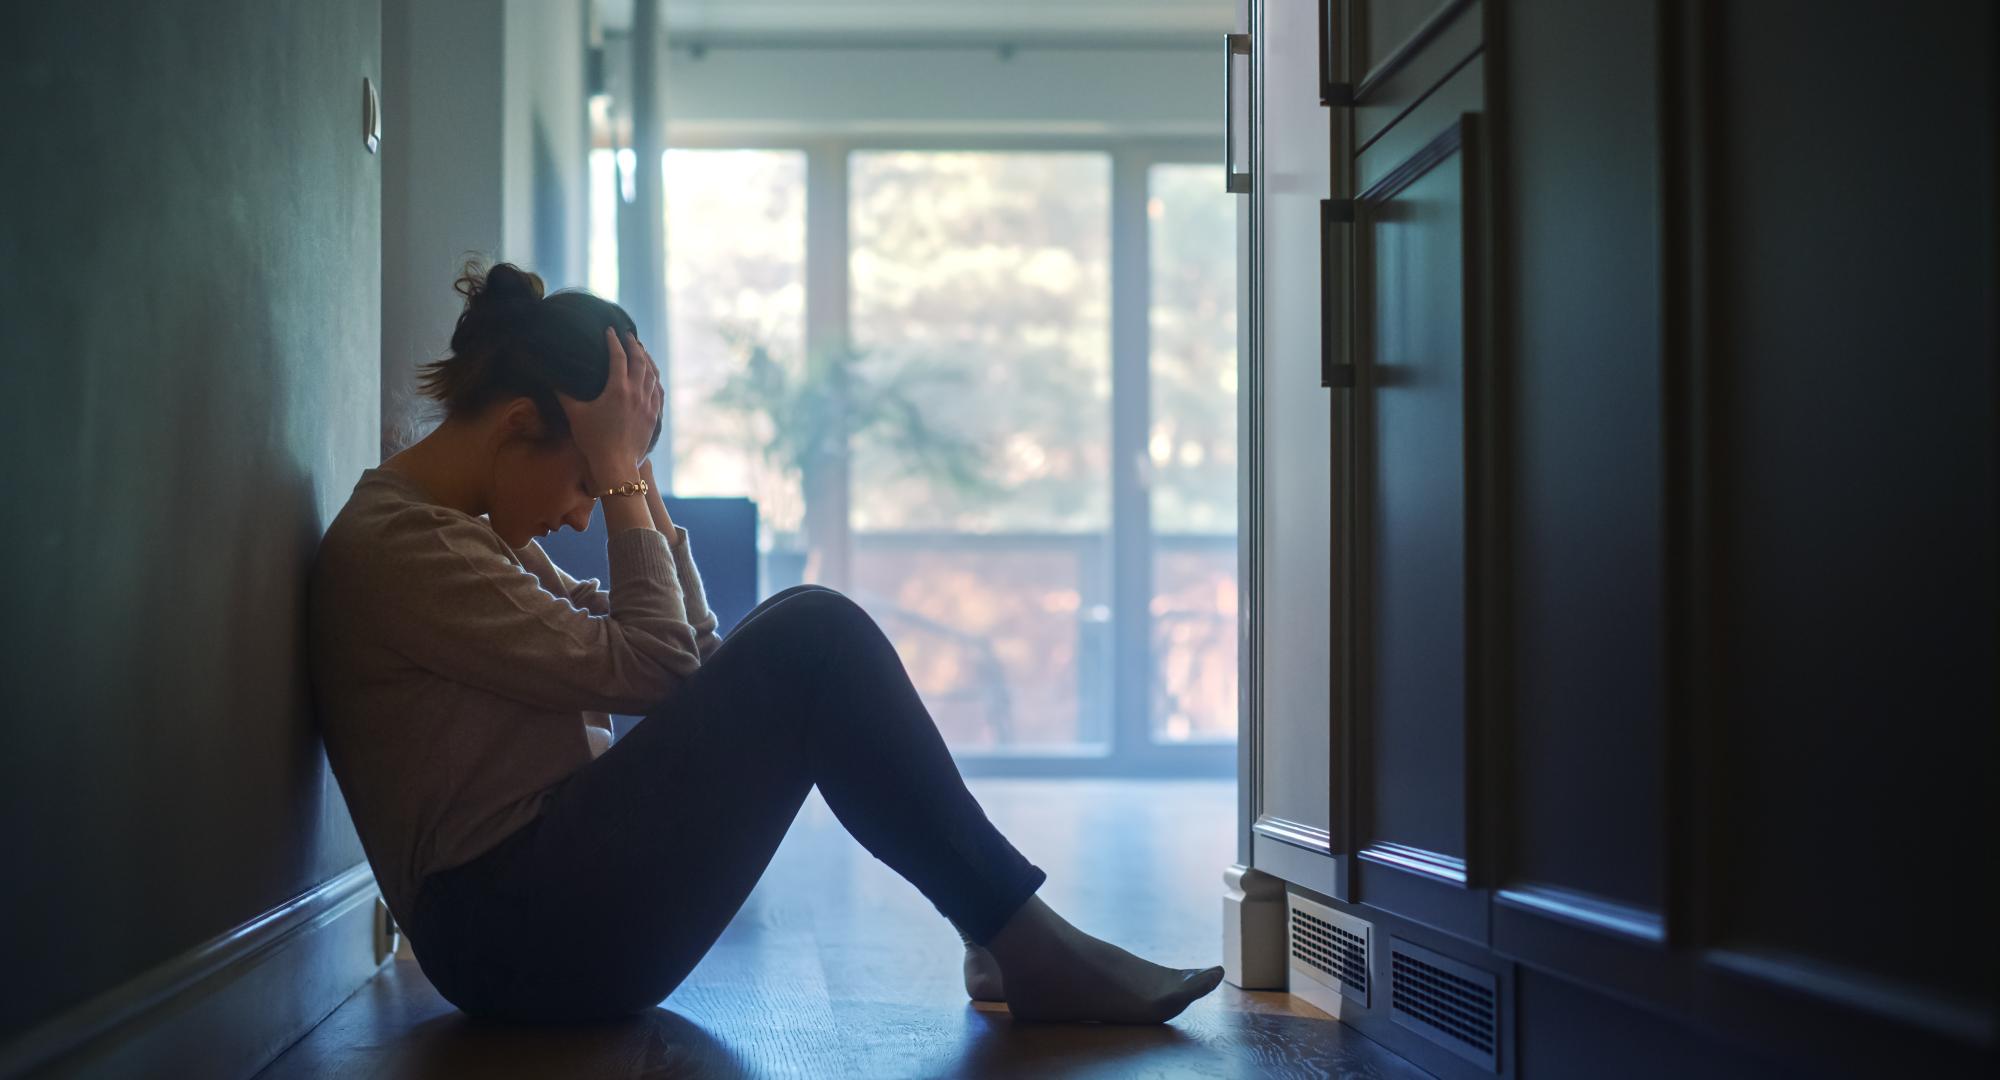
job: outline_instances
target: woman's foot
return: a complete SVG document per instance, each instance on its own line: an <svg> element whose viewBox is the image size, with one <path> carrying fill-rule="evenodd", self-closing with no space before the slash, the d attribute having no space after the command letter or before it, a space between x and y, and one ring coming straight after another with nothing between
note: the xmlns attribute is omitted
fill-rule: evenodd
<svg viewBox="0 0 2000 1080"><path fill-rule="evenodd" d="M967 941L963 968L966 991L972 1000L990 1002L1005 1002L1001 972L997 962L987 949Z"/></svg>
<svg viewBox="0 0 2000 1080"><path fill-rule="evenodd" d="M1005 998L1015 1019L1032 1021L1092 1021L1112 1023L1164 1023L1221 982L1223 968L1175 969L1152 963L1075 928L1032 894L986 946L1001 974ZM971 992L971 959L968 955L968 988Z"/></svg>

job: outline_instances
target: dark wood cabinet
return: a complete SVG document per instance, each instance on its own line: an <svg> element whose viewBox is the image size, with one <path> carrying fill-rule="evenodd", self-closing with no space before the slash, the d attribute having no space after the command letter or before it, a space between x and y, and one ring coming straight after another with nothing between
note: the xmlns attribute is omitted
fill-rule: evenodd
<svg viewBox="0 0 2000 1080"><path fill-rule="evenodd" d="M1439 1075L1981 1074L2000 1053L1994 770L2000 763L2000 213L1996 213L1996 13L1986 4L1563 3L1553 0L1244 0L1254 109L1247 286L1249 623L1246 848L1350 965L1325 983L1344 1020Z"/></svg>

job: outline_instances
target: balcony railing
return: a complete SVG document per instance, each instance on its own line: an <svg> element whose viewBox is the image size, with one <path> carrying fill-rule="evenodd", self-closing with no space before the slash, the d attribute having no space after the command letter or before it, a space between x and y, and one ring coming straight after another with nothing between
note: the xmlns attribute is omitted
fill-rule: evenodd
<svg viewBox="0 0 2000 1080"><path fill-rule="evenodd" d="M892 641L945 738L962 761L984 757L1069 759L1123 756L1154 748L1233 744L1236 731L1236 545L1234 536L1158 535L1154 545L1154 589L1149 611L1134 613L1152 623L1148 678L1126 684L1150 686L1146 747L1123 746L1114 730L1114 657L1108 537L1102 534L902 532L861 532L854 535L850 595L870 613ZM797 573L767 552L766 593L795 582Z"/></svg>

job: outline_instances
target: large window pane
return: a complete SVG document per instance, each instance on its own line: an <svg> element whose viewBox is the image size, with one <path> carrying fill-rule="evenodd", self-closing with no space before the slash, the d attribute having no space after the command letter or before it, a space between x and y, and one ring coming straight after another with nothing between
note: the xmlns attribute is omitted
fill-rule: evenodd
<svg viewBox="0 0 2000 1080"><path fill-rule="evenodd" d="M1067 752L1104 741L1109 640L1100 536L882 532L858 536L853 561L853 594L891 638L947 742L959 750Z"/></svg>
<svg viewBox="0 0 2000 1080"><path fill-rule="evenodd" d="M984 483L965 484L923 468L923 454L877 441L858 444L853 461L854 592L893 638L950 743L959 748L1069 747L1104 740L1108 727L1108 623L1103 562L1109 521L1109 160L1099 153L878 152L850 157L851 310L854 341L878 379L898 372L908 401L928 426L979 447Z"/></svg>
<svg viewBox="0 0 2000 1080"><path fill-rule="evenodd" d="M854 526L858 529L940 527L982 532L1032 530L1101 531L1109 525L1109 161L1103 154L899 153L856 153L851 162L852 319L856 344L890 364L915 364L941 382L915 388L927 419L990 447L1000 490L972 495L928 477L899 475L910 463L902 454L862 450L855 460Z"/></svg>
<svg viewBox="0 0 2000 1080"><path fill-rule="evenodd" d="M674 493L681 496L748 496L756 500L765 530L798 530L804 508L797 476L763 455L774 434L764 417L711 407L711 399L730 373L741 368L748 349L765 348L774 359L789 366L802 362L805 274L805 157L798 151L672 149L665 155L670 366L674 437Z"/></svg>
<svg viewBox="0 0 2000 1080"><path fill-rule="evenodd" d="M602 148L591 150L589 156L589 246L587 264L587 288L596 295L616 303L619 290L617 216L621 195L619 156L631 157L631 152Z"/></svg>
<svg viewBox="0 0 2000 1080"><path fill-rule="evenodd" d="M1150 169L1148 210L1151 268L1151 402L1148 452L1153 471L1151 508L1155 533L1153 734L1163 742L1234 738L1237 729L1236 366L1235 199L1224 191L1221 168L1207 165L1159 165Z"/></svg>

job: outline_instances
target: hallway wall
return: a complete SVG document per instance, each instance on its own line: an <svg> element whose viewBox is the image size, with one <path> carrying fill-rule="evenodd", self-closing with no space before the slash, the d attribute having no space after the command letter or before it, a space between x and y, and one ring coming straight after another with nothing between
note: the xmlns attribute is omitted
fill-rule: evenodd
<svg viewBox="0 0 2000 1080"><path fill-rule="evenodd" d="M527 260L548 283L550 289L584 285L587 277L589 123L586 94L587 6L583 0L505 0L503 54L503 247L513 257Z"/></svg>
<svg viewBox="0 0 2000 1080"><path fill-rule="evenodd" d="M1031 47L1008 53L969 44L922 48L738 43L697 50L671 36L665 77L671 137L678 139L852 135L1036 135L1061 134L1221 138L1221 70L1214 41L1138 48ZM626 39L620 34L612 55L614 77L624 76Z"/></svg>
<svg viewBox="0 0 2000 1080"><path fill-rule="evenodd" d="M302 646L305 571L316 541L378 445L379 237L378 159L362 146L362 77L379 77L378 0L219 0L194 6L110 0L88 5L38 4L10 8L0 43L0 84L25 137L11 139L0 181L0 320L8 342L0 373L0 459L14 551L0 647L0 711L7 729L0 767L0 949L9 975L0 991L0 1049L23 1031L261 914L360 863L363 855L312 728Z"/></svg>
<svg viewBox="0 0 2000 1080"><path fill-rule="evenodd" d="M550 290L584 284L587 229L587 123L583 60L586 10L582 0L382 0L382 37L385 131L382 159L381 459L426 434L435 420L414 393L416 366L444 354L463 303L451 286L467 255L517 262L544 275Z"/></svg>

